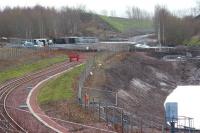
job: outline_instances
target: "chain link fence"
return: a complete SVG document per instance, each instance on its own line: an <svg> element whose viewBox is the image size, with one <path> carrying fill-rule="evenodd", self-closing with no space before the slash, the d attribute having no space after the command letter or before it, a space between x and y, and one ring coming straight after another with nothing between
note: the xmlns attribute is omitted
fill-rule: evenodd
<svg viewBox="0 0 200 133"><path fill-rule="evenodd" d="M148 114L144 114L142 115L147 116L143 120L144 117L136 115L130 112L128 112L123 108L118 106L117 103L117 92L114 92L104 91L104 95L110 96L111 99L111 97L115 97L114 102L110 102L106 101L101 97L94 96L94 92L97 93L101 93L100 90L95 90L95 88L83 88L82 91L82 98L83 100L82 104L82 108L94 114L99 120L99 121L103 121L108 125L114 128L117 132L124 133L130 133L134 132L143 133L147 133L150 131L148 130L153 131L152 133L160 132L164 131L165 126L162 120L163 119L155 119L155 117Z"/></svg>
<svg viewBox="0 0 200 133"><path fill-rule="evenodd" d="M22 57L38 55L50 54L53 49L48 47L43 47L45 48L0 48L0 60L9 60L16 59Z"/></svg>
<svg viewBox="0 0 200 133"><path fill-rule="evenodd" d="M98 53L89 59L85 62L85 68L81 74L79 78L79 81L77 87L78 85L78 100L81 105L83 103L84 91L83 93L84 84L89 75L93 75L93 71L97 65L100 65L101 63L102 62L108 58L114 55L116 53L112 52L100 52Z"/></svg>
<svg viewBox="0 0 200 133"><path fill-rule="evenodd" d="M38 116L43 119L50 119L56 122L64 128L65 128L71 133L89 133L87 132L94 133L116 133L112 128L107 126L105 123L99 122L98 122L96 118L91 112L91 111L87 110L87 112L82 112L78 114L77 113L79 110L75 101L69 101L64 105L66 106L62 106L63 109L58 109L58 110L51 108L47 109L49 110L44 110L46 114L42 113L42 114L37 113ZM28 132L49 133L54 133L54 131L41 123L36 119L33 116L29 110L28 112L28 108L16 108L8 106L6 107L9 113L16 122ZM6 120L1 120L0 118L0 132L4 133L20 133L22 132L15 128L17 127L11 126L10 122ZM58 105L58 107L61 107L61 106ZM84 119L88 118L88 120ZM84 117L82 116L85 115Z"/></svg>

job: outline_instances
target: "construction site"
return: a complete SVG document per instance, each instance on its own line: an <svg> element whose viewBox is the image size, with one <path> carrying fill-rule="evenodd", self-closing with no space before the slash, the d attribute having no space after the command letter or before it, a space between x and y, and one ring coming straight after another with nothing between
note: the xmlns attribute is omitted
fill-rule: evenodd
<svg viewBox="0 0 200 133"><path fill-rule="evenodd" d="M89 76L89 78L85 84L85 86L82 91L85 95L89 95L91 101L95 104L100 104L103 112L101 117L109 123L114 126L123 126L125 132L161 132L165 130L170 132L170 125L165 124L166 122L166 118L164 106L164 103L167 97L177 86L186 85L199 85L198 79L199 75L199 62L197 58L189 57L185 60L168 61L163 59L164 56L175 54L177 55L181 53L165 52L120 52L106 58L103 62L98 60L98 63L94 70L93 74ZM192 132L197 131L192 129L192 122L190 126ZM189 123L186 119L184 123ZM93 104L87 105L93 107ZM123 117L124 121L122 121L122 114L124 118ZM184 52L181 50L182 54ZM184 126L182 124L182 129ZM195 54L196 52L192 53Z"/></svg>
<svg viewBox="0 0 200 133"><path fill-rule="evenodd" d="M44 2L43 0L27 2L23 0L10 1L0 2L1 7L0 12L0 133L200 133L200 109L198 105L200 90L200 17L200 3L193 0L180 1L188 4L185 7L181 4L175 1L171 2L158 1L156 2L152 0L140 2L124 0L123 2L117 1L102 1L96 0L95 2L86 0L83 3L76 1L59 0L55 2ZM115 10L111 9L112 6Z"/></svg>
<svg viewBox="0 0 200 133"><path fill-rule="evenodd" d="M1 127L1 132L35 132L36 127L38 132L68 132L79 133L95 132L146 133L190 132L197 133L200 131L194 127L195 119L185 116L178 116L167 121L166 111L164 104L167 97L175 90L177 86L190 85L199 85L199 76L200 78L199 68L200 64L199 59L199 50L191 48L175 48L171 49L167 48L151 48L147 49L134 47L126 44L98 44L99 50L85 51L85 49L76 51L64 49L44 48L37 49L11 48L3 48L0 50L7 50L6 54L2 52L1 59L1 70L8 71L12 69L12 65L18 66L17 62L20 64L24 62L33 63L47 58L60 58L61 63L44 68L39 71L31 72L31 74L26 74L20 78L5 78L6 74L1 73L1 80L6 82L1 85L2 112ZM53 94L42 88L60 85L63 79L59 79L60 75L66 74L74 69L78 69L81 64L84 64L79 71L78 75L73 77L72 86L72 90L64 95L73 94L71 96L62 100L48 100L48 96ZM52 99L58 94L54 94L50 99ZM44 93L43 99L41 99L42 93ZM15 60L15 64L12 64L13 60ZM26 71L25 67L22 71ZM173 122L174 126L169 122ZM67 85L69 80L66 80ZM59 89L56 91L59 93Z"/></svg>

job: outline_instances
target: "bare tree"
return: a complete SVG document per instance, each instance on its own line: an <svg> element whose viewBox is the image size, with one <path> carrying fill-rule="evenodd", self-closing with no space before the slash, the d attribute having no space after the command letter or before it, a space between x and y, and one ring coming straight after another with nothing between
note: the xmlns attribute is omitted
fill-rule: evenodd
<svg viewBox="0 0 200 133"><path fill-rule="evenodd" d="M108 16L108 11L106 10L102 10L101 13L102 15L107 16Z"/></svg>
<svg viewBox="0 0 200 133"><path fill-rule="evenodd" d="M134 7L127 7L126 13L128 17L128 18L138 20L145 20L150 19L150 14L146 11L139 9L141 8L136 7L132 6Z"/></svg>
<svg viewBox="0 0 200 133"><path fill-rule="evenodd" d="M114 17L118 16L116 14L116 11L115 10L111 10L110 12L110 16Z"/></svg>
<svg viewBox="0 0 200 133"><path fill-rule="evenodd" d="M190 39L194 34L195 36L195 22L193 17L192 16L178 17L182 15L175 16L177 15L173 14L163 6L156 6L155 10L154 23L156 33L158 33L158 37L163 45L169 45L174 44L178 45L183 44L184 41Z"/></svg>
<svg viewBox="0 0 200 133"><path fill-rule="evenodd" d="M59 35L65 35L72 34L70 35L78 34L83 21L84 23L85 21L84 17L80 17L82 16L86 16L85 7L83 6L79 6L75 8L71 8L65 7L62 8L61 11L56 10L53 8L45 8L41 6L38 5L32 8L28 7L20 7L11 8L7 7L3 10L0 10L0 36L13 37L24 37L28 38L43 37L51 37Z"/></svg>
<svg viewBox="0 0 200 133"><path fill-rule="evenodd" d="M198 0L197 3L197 5L196 10L199 15L200 13L200 0Z"/></svg>

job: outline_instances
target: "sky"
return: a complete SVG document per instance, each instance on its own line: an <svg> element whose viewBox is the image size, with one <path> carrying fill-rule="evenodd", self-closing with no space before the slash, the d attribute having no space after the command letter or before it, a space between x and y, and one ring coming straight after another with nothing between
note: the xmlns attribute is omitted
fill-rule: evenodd
<svg viewBox="0 0 200 133"><path fill-rule="evenodd" d="M165 102L165 103L170 102L177 102L178 104L178 116L185 116L189 117L194 118L194 127L198 129L200 129L200 108L199 104L200 98L199 96L200 92L200 87L198 86L178 86L167 98Z"/></svg>
<svg viewBox="0 0 200 133"><path fill-rule="evenodd" d="M149 12L153 13L155 5L159 4L161 5L165 5L169 10L174 11L195 7L196 3L197 0L0 0L0 7L3 8L7 6L13 7L16 6L33 6L37 4L44 6L48 6L53 7L51 6L58 8L58 9L63 6L75 7L79 5L83 5L85 6L87 10L89 10L93 11L97 13L102 13L103 10L107 10L108 11L108 15L111 11L115 11L117 16L125 16L125 11L127 8L128 7L135 6L148 11Z"/></svg>

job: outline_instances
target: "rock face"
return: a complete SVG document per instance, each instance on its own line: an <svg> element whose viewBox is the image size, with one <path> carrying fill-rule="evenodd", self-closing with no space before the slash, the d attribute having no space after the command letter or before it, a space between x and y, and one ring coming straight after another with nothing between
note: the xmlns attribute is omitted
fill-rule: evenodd
<svg viewBox="0 0 200 133"><path fill-rule="evenodd" d="M175 89L177 85L199 84L199 63L189 62L167 62L150 56L145 53L122 53L121 56L124 57L117 60L117 57L112 57L107 65L110 67L105 68L104 73L105 73L104 78L104 82L101 82L101 86L99 83L96 87L100 87L102 89L111 91L118 92L118 105L123 108L128 112L132 113L137 117L144 120L147 124L148 123L153 120L156 123L162 124L164 120L164 109L163 104L167 96ZM115 102L115 97L105 94L100 94L103 98L103 99L113 103ZM95 87L94 83L92 86Z"/></svg>

